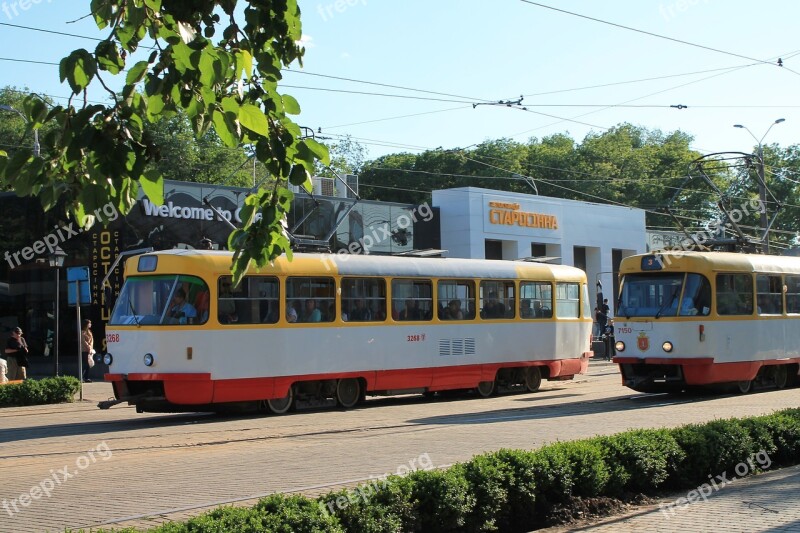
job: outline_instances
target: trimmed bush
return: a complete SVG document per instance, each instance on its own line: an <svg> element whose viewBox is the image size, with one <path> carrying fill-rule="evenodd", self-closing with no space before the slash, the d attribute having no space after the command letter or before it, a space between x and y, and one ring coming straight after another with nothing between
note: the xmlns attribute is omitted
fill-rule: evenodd
<svg viewBox="0 0 800 533"><path fill-rule="evenodd" d="M191 519L184 523L170 523L151 530L154 533L249 533L253 532L268 533L341 533L345 531L333 516L328 515L313 500L300 496L273 495L261 500L253 508L237 507L223 507Z"/></svg>
<svg viewBox="0 0 800 533"><path fill-rule="evenodd" d="M542 517L536 513L536 493L540 482L537 476L537 465L536 452L516 450L501 450L495 453L496 457L508 465L512 477L508 489L508 514L498 517L498 526L504 526L503 530L513 531L511 530L529 531Z"/></svg>
<svg viewBox="0 0 800 533"><path fill-rule="evenodd" d="M610 479L610 469L605 457L605 453L601 441L596 439L554 444L553 447L560 448L571 466L572 495L579 497L594 497L602 495Z"/></svg>
<svg viewBox="0 0 800 533"><path fill-rule="evenodd" d="M399 482L409 484L411 497L414 507L414 522L405 530L422 532L435 531L443 532L454 531L461 531L466 525L468 517L475 505L475 497L470 491L470 487L465 475L463 465L457 465L446 470L420 470L413 472Z"/></svg>
<svg viewBox="0 0 800 533"><path fill-rule="evenodd" d="M770 456L777 465L790 465L797 464L800 459L800 414L793 416L792 411L798 410L787 410L763 417L761 417L761 423L772 438L776 448Z"/></svg>
<svg viewBox="0 0 800 533"><path fill-rule="evenodd" d="M408 530L410 524L414 523L414 508L411 496L411 484L402 482L402 478L398 476L390 476L385 479L377 479L370 483L355 488L332 492L318 499L317 507L326 511L333 509L334 516L338 519L345 531L356 531L366 533L392 533Z"/></svg>
<svg viewBox="0 0 800 533"><path fill-rule="evenodd" d="M598 443L604 448L606 461L610 471L610 476L607 494L619 496L626 492L636 492L651 493L662 486L676 472L679 465L685 456L685 449L681 448L670 430L636 430L597 439Z"/></svg>
<svg viewBox="0 0 800 533"><path fill-rule="evenodd" d="M747 428L735 419L713 421L705 424L685 426L672 431L675 440L686 455L676 472L674 488L680 488L701 484L707 481L709 475L716 475L731 470L738 464L759 451Z"/></svg>
<svg viewBox="0 0 800 533"><path fill-rule="evenodd" d="M510 513L509 496L509 487L513 485L513 474L509 465L498 454L488 454L475 457L463 465L466 478L475 501L474 507L468 521L468 531L496 531L506 524Z"/></svg>
<svg viewBox="0 0 800 533"><path fill-rule="evenodd" d="M72 402L81 384L76 378L69 376L61 377L47 378L40 380L27 380L19 383L0 385L0 407L24 406Z"/></svg>
<svg viewBox="0 0 800 533"><path fill-rule="evenodd" d="M533 452L533 463L532 467L536 482L535 495L536 511L537 515L543 515L547 513L552 505L568 501L572 494L573 480L572 465L567 455L566 450L561 447L550 445Z"/></svg>

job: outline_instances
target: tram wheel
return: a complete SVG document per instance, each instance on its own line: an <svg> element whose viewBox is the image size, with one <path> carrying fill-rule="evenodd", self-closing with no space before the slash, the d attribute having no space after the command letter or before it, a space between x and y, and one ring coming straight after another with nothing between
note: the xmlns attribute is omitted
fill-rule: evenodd
<svg viewBox="0 0 800 533"><path fill-rule="evenodd" d="M779 365L774 368L774 377L775 385L777 389L784 389L788 384L789 379L788 370L786 365Z"/></svg>
<svg viewBox="0 0 800 533"><path fill-rule="evenodd" d="M533 366L528 368L525 374L525 386L529 392L534 392L538 391L541 385L542 380L540 368Z"/></svg>
<svg viewBox="0 0 800 533"><path fill-rule="evenodd" d="M481 397L486 398L492 395L495 391L495 381L484 381L479 383L477 389L476 389L478 393Z"/></svg>
<svg viewBox="0 0 800 533"><path fill-rule="evenodd" d="M272 413L277 414L284 414L292 408L294 403L294 391L293 387L290 387L286 397L277 399L267 400L267 405Z"/></svg>
<svg viewBox="0 0 800 533"><path fill-rule="evenodd" d="M736 383L738 390L741 394L746 394L752 391L753 384L753 380L743 380L745 381L740 381Z"/></svg>
<svg viewBox="0 0 800 533"><path fill-rule="evenodd" d="M358 403L361 398L361 386L358 379L349 378L347 379L340 379L337 384L336 395L337 401L340 406L347 409L354 407Z"/></svg>

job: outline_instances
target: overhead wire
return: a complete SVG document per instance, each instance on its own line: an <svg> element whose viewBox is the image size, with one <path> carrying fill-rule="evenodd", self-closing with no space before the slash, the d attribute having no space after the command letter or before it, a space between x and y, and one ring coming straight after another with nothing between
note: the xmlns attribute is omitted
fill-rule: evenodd
<svg viewBox="0 0 800 533"><path fill-rule="evenodd" d="M611 26L642 34L693 47L747 60L766 64L787 70L799 76L800 73L786 67L767 61L703 45L635 28L593 17L562 9L529 0L520 0L524 3L538 7L555 11Z"/></svg>

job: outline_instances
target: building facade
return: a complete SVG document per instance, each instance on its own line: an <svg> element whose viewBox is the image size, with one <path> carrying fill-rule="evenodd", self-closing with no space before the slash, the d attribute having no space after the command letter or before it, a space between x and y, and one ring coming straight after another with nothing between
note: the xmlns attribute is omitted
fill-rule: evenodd
<svg viewBox="0 0 800 533"><path fill-rule="evenodd" d="M438 208L441 222L440 239L446 256L468 258L513 260L529 258L578 267L587 272L593 300L596 296L596 282L601 281L613 310L613 296L618 293L616 272L623 257L646 252L647 237L645 226L645 212L639 209L516 193L509 193L479 188L467 187L433 191L433 206Z"/></svg>

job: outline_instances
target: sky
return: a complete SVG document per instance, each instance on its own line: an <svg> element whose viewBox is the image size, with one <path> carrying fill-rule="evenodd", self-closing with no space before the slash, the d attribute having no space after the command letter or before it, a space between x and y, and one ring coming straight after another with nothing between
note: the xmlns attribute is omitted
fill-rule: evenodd
<svg viewBox="0 0 800 533"><path fill-rule="evenodd" d="M800 1L686 0L561 0L300 0L306 49L304 64L285 73L282 91L297 97L303 110L296 122L316 131L323 142L335 142L346 134L367 147L370 159L389 153L473 146L486 140L510 138L520 142L565 132L577 141L624 122L667 133L678 129L695 137L692 147L702 152L750 151L765 134L764 143L785 146L800 143L800 41L796 40ZM95 41L19 28L8 24L94 37L105 37L88 18L70 24L88 13L89 0L0 0L0 86L13 85L56 97L69 96L69 87L59 83L57 66L32 62L56 63L73 49L95 47ZM93 88L89 98L103 99L102 91ZM521 105L509 107L498 102L517 101L522 95ZM779 117L786 120L769 129Z"/></svg>

